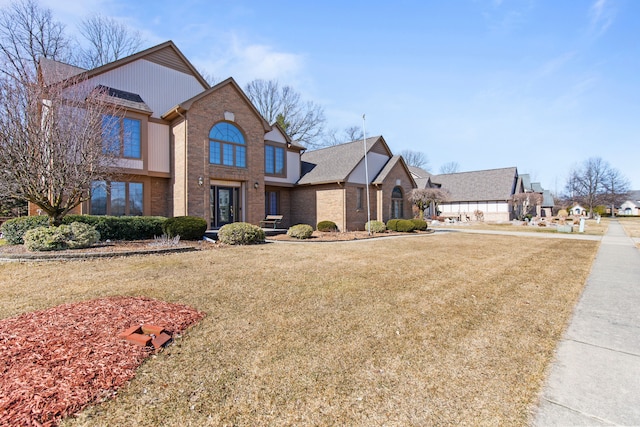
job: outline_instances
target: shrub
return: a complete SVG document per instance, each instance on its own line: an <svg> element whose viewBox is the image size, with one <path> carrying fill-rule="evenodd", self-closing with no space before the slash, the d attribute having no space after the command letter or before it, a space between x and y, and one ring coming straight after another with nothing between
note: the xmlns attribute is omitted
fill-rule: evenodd
<svg viewBox="0 0 640 427"><path fill-rule="evenodd" d="M298 224L289 228L286 235L299 239L307 239L311 237L313 232L313 228L307 224Z"/></svg>
<svg viewBox="0 0 640 427"><path fill-rule="evenodd" d="M180 216L178 217L170 218L165 221L162 226L163 233L170 237L180 236L182 240L201 240L207 228L207 223L203 218L190 216Z"/></svg>
<svg viewBox="0 0 640 427"><path fill-rule="evenodd" d="M398 231L397 229L397 225L400 220L398 219L391 219L387 221L386 228L389 230L394 231Z"/></svg>
<svg viewBox="0 0 640 427"><path fill-rule="evenodd" d="M414 229L420 231L426 231L428 226L426 221L419 219L412 219L410 220L414 226Z"/></svg>
<svg viewBox="0 0 640 427"><path fill-rule="evenodd" d="M27 231L24 236L24 244L29 251L44 251L70 249L75 249L89 247L98 241L100 237L99 233L91 226L86 224L76 222L69 225L64 224L58 227L38 227Z"/></svg>
<svg viewBox="0 0 640 427"><path fill-rule="evenodd" d="M70 236L70 227L66 225L62 225L59 227L51 227L43 226L27 230L24 236L24 246L30 251L45 251L66 249L66 242Z"/></svg>
<svg viewBox="0 0 640 427"><path fill-rule="evenodd" d="M14 245L23 244L24 242L24 235L28 230L48 226L49 222L49 216L39 215L41 216L29 216L16 218L8 220L1 225L0 230L8 244Z"/></svg>
<svg viewBox="0 0 640 427"><path fill-rule="evenodd" d="M337 226L333 221L329 221L325 220L326 221L321 221L317 224L316 229L321 232L334 232L338 231L338 227Z"/></svg>
<svg viewBox="0 0 640 427"><path fill-rule="evenodd" d="M70 223L70 236L66 243L67 247L71 249L84 248L89 247L96 243L100 240L100 233L92 226L88 224L78 222Z"/></svg>
<svg viewBox="0 0 640 427"><path fill-rule="evenodd" d="M122 216L118 217L114 216L76 215L66 215L62 223L67 224L75 222L79 222L91 225L99 232L102 240L147 240L163 234L162 226L167 218L155 216Z"/></svg>
<svg viewBox="0 0 640 427"><path fill-rule="evenodd" d="M399 220L396 227L398 232L412 232L415 230L415 226L411 220L400 219L402 220Z"/></svg>
<svg viewBox="0 0 640 427"><path fill-rule="evenodd" d="M383 222L375 220L373 220L366 223L365 224L365 230L374 233L381 233L385 232L387 228Z"/></svg>
<svg viewBox="0 0 640 427"><path fill-rule="evenodd" d="M218 240L222 243L233 245L239 245L261 243L265 241L265 233L260 227L244 222L233 223L227 224L220 228L218 232Z"/></svg>

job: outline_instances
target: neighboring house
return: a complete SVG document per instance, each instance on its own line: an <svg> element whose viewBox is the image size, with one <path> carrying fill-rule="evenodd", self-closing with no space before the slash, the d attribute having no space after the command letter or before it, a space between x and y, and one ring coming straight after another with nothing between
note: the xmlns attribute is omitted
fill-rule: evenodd
<svg viewBox="0 0 640 427"><path fill-rule="evenodd" d="M366 138L367 168L365 168L365 145L363 140L343 144L303 153L301 157L302 163L302 175L295 190L292 194L294 208L292 215L294 223L316 224L320 220L330 220L336 223L341 230L362 230L367 220L367 186L369 190L370 219L385 222L392 218L412 217L411 205L407 200L406 196L416 185L402 157L393 155L382 136ZM366 176L368 171L369 180L367 185Z"/></svg>
<svg viewBox="0 0 640 427"><path fill-rule="evenodd" d="M449 192L449 201L437 204L441 216L469 220L475 219L474 211L482 211L485 221L508 221L514 218L512 196L523 191L522 183L518 175L516 166L507 168L457 173L426 176L421 177L427 181L420 181L426 186L439 187Z"/></svg>
<svg viewBox="0 0 640 427"><path fill-rule="evenodd" d="M542 217L549 217L553 215L554 200L550 191L543 189L540 183L536 182L531 182L529 174L521 174L520 178L522 182L522 186L525 192L531 192L540 194L541 198L541 203L537 205L531 215Z"/></svg>
<svg viewBox="0 0 640 427"><path fill-rule="evenodd" d="M588 212L588 210L583 207L579 204L575 204L575 205L571 207L568 211L569 215L574 216L587 216Z"/></svg>
<svg viewBox="0 0 640 427"><path fill-rule="evenodd" d="M628 197L628 198L620 207L618 211L618 215L640 215L640 191L630 191Z"/></svg>

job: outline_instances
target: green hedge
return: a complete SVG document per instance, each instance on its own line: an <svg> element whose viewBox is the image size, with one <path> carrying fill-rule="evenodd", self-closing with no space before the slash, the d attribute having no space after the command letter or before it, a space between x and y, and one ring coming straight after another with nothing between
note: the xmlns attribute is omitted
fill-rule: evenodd
<svg viewBox="0 0 640 427"><path fill-rule="evenodd" d="M428 225L426 221L419 219L415 219L415 218L410 220L413 224L414 225L414 229L420 231L426 231L428 227Z"/></svg>
<svg viewBox="0 0 640 427"><path fill-rule="evenodd" d="M338 226L333 221L329 221L325 220L325 221L319 221L316 227L317 231L324 232L334 232L338 231Z"/></svg>
<svg viewBox="0 0 640 427"><path fill-rule="evenodd" d="M49 217L41 215L42 216L28 216L15 218L5 221L0 228L0 232L2 232L4 238L8 244L15 245L24 244L24 236L27 231L33 229L40 227L47 227L49 224Z"/></svg>
<svg viewBox="0 0 640 427"><path fill-rule="evenodd" d="M79 222L91 225L99 232L102 240L147 240L163 234L163 230L162 225L167 219L163 217L151 216L105 216L83 215L66 215L63 220L63 224L69 224L73 222Z"/></svg>
<svg viewBox="0 0 640 427"><path fill-rule="evenodd" d="M181 240L201 240L207 228L207 223L203 218L190 216L180 216L167 219L162 226L163 233L167 235L170 239L179 235Z"/></svg>
<svg viewBox="0 0 640 427"><path fill-rule="evenodd" d="M413 220L399 219L390 219L386 225L387 229L394 231L401 232L413 232L416 228L412 221Z"/></svg>

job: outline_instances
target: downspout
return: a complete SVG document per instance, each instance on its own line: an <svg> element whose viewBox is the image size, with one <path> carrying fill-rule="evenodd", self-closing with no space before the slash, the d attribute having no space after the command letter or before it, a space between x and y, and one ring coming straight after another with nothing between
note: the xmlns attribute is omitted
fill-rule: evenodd
<svg viewBox="0 0 640 427"><path fill-rule="evenodd" d="M187 216L188 214L188 169L187 146L187 124L186 117L179 112L179 107L176 107L175 112L183 119L184 127L184 154L185 170L184 193L184 215Z"/></svg>

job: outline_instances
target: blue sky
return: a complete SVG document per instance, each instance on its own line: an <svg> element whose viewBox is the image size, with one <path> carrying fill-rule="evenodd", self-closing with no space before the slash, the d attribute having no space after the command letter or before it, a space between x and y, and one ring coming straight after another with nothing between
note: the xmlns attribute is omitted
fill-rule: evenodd
<svg viewBox="0 0 640 427"><path fill-rule="evenodd" d="M435 174L442 164L455 160L463 171L517 166L520 173L529 173L547 189L562 192L569 170L589 157L600 156L630 179L633 189L640 189L640 25L640 1L631 0L555 0L347 1L207 1L41 0L71 31L85 15L96 12L119 18L142 32L146 47L172 39L194 65L221 80L231 75L243 86L254 78L276 79L295 88L302 96L323 106L330 128L360 127L365 113L367 136L382 134L394 153L407 149L425 153Z"/></svg>

